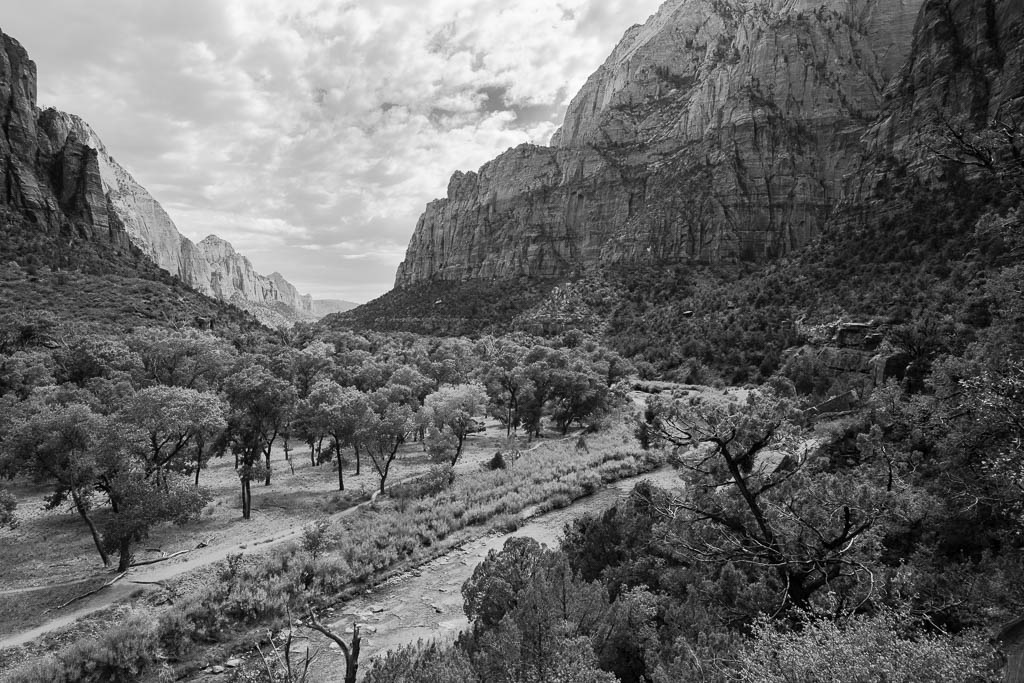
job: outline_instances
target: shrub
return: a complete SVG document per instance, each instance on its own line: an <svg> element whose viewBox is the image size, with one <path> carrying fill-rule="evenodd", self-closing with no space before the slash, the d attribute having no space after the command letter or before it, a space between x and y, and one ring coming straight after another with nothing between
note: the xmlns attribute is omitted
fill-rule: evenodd
<svg viewBox="0 0 1024 683"><path fill-rule="evenodd" d="M25 666L11 673L5 680L11 683L115 683L135 681L145 672L149 681L170 680L152 670L159 651L160 629L157 622L149 616L135 614L129 617L124 624L113 629L99 639L79 641L59 652Z"/></svg>
<svg viewBox="0 0 1024 683"><path fill-rule="evenodd" d="M842 624L829 620L808 620L798 632L789 631L775 622L763 621L755 626L754 641L741 656L740 677L742 681L762 683L783 683L791 681L832 681L836 683L853 683L861 681L887 681L893 683L938 683L946 681L989 681L1002 680L994 675L995 653L982 637L975 635L950 636L932 633L915 633L908 623L897 615L889 612L869 617L854 617Z"/></svg>
<svg viewBox="0 0 1024 683"><path fill-rule="evenodd" d="M497 451L488 462L485 468L492 471L497 470L503 470L507 468L505 457L501 451Z"/></svg>

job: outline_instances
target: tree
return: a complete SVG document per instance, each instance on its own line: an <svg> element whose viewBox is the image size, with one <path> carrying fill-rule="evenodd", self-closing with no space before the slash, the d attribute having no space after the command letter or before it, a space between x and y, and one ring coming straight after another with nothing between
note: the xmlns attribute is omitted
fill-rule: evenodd
<svg viewBox="0 0 1024 683"><path fill-rule="evenodd" d="M300 350L285 349L282 357L279 361L286 365L279 374L284 377L288 377L295 388L298 398L303 399L307 397L315 384L320 380L328 376L333 368L331 358L334 353L334 347L321 341L313 341Z"/></svg>
<svg viewBox="0 0 1024 683"><path fill-rule="evenodd" d="M129 379L132 372L137 372L141 367L140 359L123 340L95 335L88 335L74 340L57 351L54 355L58 368L58 376L61 381L71 382L83 388L89 380L96 378L114 379L119 378Z"/></svg>
<svg viewBox="0 0 1024 683"><path fill-rule="evenodd" d="M468 657L460 648L441 645L433 641L429 643L420 641L415 644L405 646L391 650L382 656L371 659L364 678L364 683L421 683L425 681L432 683L480 683Z"/></svg>
<svg viewBox="0 0 1024 683"><path fill-rule="evenodd" d="M379 492L384 495L386 482L392 465L398 456L400 447L405 443L414 426L412 409L408 406L387 402L385 396L375 395L378 406L368 419L359 441L365 445L380 480Z"/></svg>
<svg viewBox="0 0 1024 683"><path fill-rule="evenodd" d="M231 448L235 454L242 492L241 496L243 519L251 519L251 482L254 477L265 476L265 485L270 484L270 456L273 445L286 421L294 402L294 389L286 382L278 378L260 364L251 364L225 379L224 390L231 407L228 425Z"/></svg>
<svg viewBox="0 0 1024 683"><path fill-rule="evenodd" d="M143 438L144 474L148 480L154 473L159 481L164 470L168 467L182 471L195 467L197 474L203 463L204 446L215 441L226 428L226 406L217 396L179 387L156 386L139 391L118 414L119 419L137 430Z"/></svg>
<svg viewBox="0 0 1024 683"><path fill-rule="evenodd" d="M36 388L53 384L54 380L54 363L50 353L33 350L27 351L16 351L8 355L0 355L0 396L7 394L12 394L23 400L27 399Z"/></svg>
<svg viewBox="0 0 1024 683"><path fill-rule="evenodd" d="M612 614L604 588L599 583L586 583L573 573L562 553L547 549L530 538L511 538L500 552L492 550L463 586L464 610L474 626L469 645L475 669L482 680L515 682L568 681L615 681L615 677L598 670L592 643L606 643L610 634L606 621Z"/></svg>
<svg viewBox="0 0 1024 683"><path fill-rule="evenodd" d="M52 483L54 490L47 500L47 507L54 508L70 497L74 508L88 528L103 564L109 566L110 560L98 529L92 518L93 499L100 474L95 450L106 421L83 404L51 405L33 401L24 406L21 415L14 419L3 445L5 468L8 472L28 471L43 480Z"/></svg>
<svg viewBox="0 0 1024 683"><path fill-rule="evenodd" d="M217 388L222 377L227 373L235 353L225 341L207 333L196 330L168 330L157 328L136 329L127 339L128 346L140 357L145 378L165 385L196 389Z"/></svg>
<svg viewBox="0 0 1024 683"><path fill-rule="evenodd" d="M132 557L131 548L133 543L147 538L152 527L159 523L169 521L182 525L197 518L210 498L207 492L194 486L183 476L175 474L168 475L158 482L132 467L131 459L125 459L115 475L106 477L104 485L116 514L107 518L103 525L104 546L110 551L117 551L119 555L118 571L125 571L129 568Z"/></svg>
<svg viewBox="0 0 1024 683"><path fill-rule="evenodd" d="M757 582L763 603L748 606L756 611L807 607L813 595L822 589L853 591L879 553L883 522L896 506L904 487L886 490L879 473L869 470L859 472L829 471L827 460L800 449L805 435L789 420L793 406L771 393L752 393L747 403L711 404L700 400L684 401L652 400L637 431L642 443L690 449L676 459L685 474L686 493L673 499L661 513L667 521L667 541L687 563L722 569L748 577L734 580Z"/></svg>
<svg viewBox="0 0 1024 683"><path fill-rule="evenodd" d="M452 467L456 464L462 452L465 440L478 426L475 416L481 413L486 402L486 393L483 387L473 384L445 385L425 398L424 409L437 429L447 429L453 436L456 441L456 447L451 458Z"/></svg>
<svg viewBox="0 0 1024 683"><path fill-rule="evenodd" d="M501 338L488 340L482 343L482 350L485 355L481 376L488 395L492 415L506 426L506 435L510 436L513 430L517 429L520 423L519 410L520 397L529 382L520 361L527 355L527 348Z"/></svg>
<svg viewBox="0 0 1024 683"><path fill-rule="evenodd" d="M607 411L609 400L608 387L600 376L578 361L570 366L553 371L550 378L549 403L550 414L559 426L562 433L566 434L572 423Z"/></svg>
<svg viewBox="0 0 1024 683"><path fill-rule="evenodd" d="M320 380L312 389L307 400L301 403L301 422L309 440L316 440L319 456L319 446L324 436L330 436L332 440L331 445L338 468L339 490L344 490L343 462L342 447L352 446L356 456L357 469L355 474L359 474L361 434L372 424L372 411L366 396L354 388L341 386L332 380Z"/></svg>
<svg viewBox="0 0 1024 683"><path fill-rule="evenodd" d="M53 313L43 310L18 310L14 311L6 311L0 315L0 353L6 353L16 351L23 351L31 347L44 345L53 340L58 326L57 320Z"/></svg>
<svg viewBox="0 0 1024 683"><path fill-rule="evenodd" d="M393 372L387 383L380 391L386 393L389 402L407 405L414 411L419 409L425 399L435 388L435 382L422 374L414 368L409 366L401 366Z"/></svg>

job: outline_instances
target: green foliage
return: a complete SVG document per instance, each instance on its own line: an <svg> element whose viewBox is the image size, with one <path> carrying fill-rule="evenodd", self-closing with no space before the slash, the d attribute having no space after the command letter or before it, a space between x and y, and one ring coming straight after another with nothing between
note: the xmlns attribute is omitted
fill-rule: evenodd
<svg viewBox="0 0 1024 683"><path fill-rule="evenodd" d="M389 651L385 656L372 659L365 671L364 683L464 683L475 683L480 680L473 669L468 658L461 650L444 647L432 642L426 643L420 641L414 645L410 645Z"/></svg>
<svg viewBox="0 0 1024 683"><path fill-rule="evenodd" d="M0 528L6 527L13 528L17 527L18 521L15 512L17 505L17 500L10 492L0 487Z"/></svg>
<svg viewBox="0 0 1024 683"><path fill-rule="evenodd" d="M781 683L794 681L852 683L862 681L890 681L894 683L938 683L946 681L997 681L1003 678L997 672L997 659L993 649L981 634L972 633L954 636L944 633L922 633L896 613L886 611L874 616L856 616L842 622L825 619L808 619L799 630L791 630L765 619L755 625L753 640L740 657L739 680L760 683Z"/></svg>

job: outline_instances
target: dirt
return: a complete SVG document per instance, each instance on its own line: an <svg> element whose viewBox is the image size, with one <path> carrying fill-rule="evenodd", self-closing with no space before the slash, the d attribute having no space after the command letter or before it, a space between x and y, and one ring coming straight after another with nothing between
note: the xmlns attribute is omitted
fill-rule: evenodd
<svg viewBox="0 0 1024 683"><path fill-rule="evenodd" d="M337 473L330 463L317 467L311 464L307 450L293 450L291 464L285 461L283 449L274 450L272 486L253 485L253 512L251 521L242 521L238 501L238 479L230 457L217 460L201 473L200 484L210 490L212 498L198 521L182 526L163 525L135 549L136 563L169 556L183 550L187 553L159 563L132 568L124 578L98 594L60 610L55 610L66 598L48 603L42 594L33 612L0 623L0 650L22 645L132 596L139 591L183 577L198 583L209 579L198 570L234 555L258 552L299 537L310 522L320 517L352 514L354 507L328 515L340 506ZM20 481L11 490L18 498L18 528L0 531L0 614L15 612L14 597L38 591L56 596L55 588L80 583L87 587L113 579L118 572L103 567L81 517L64 507L46 511L40 501L48 492L47 487ZM477 469L496 452L508 447L503 428L490 421L484 433L470 437L456 470ZM433 465L419 444L406 444L388 479L389 486L426 473ZM363 458L361 476L354 476L354 463L345 465L346 490L368 494L378 489L379 480L368 458ZM104 512L94 515L98 525L102 525Z"/></svg>
<svg viewBox="0 0 1024 683"><path fill-rule="evenodd" d="M530 537L550 547L557 547L566 524L590 512L602 511L626 496L639 481L648 480L667 489L678 485L678 477L671 467L620 481L565 508L534 517L516 532L502 534L492 534L468 543L418 568L395 577L375 589L335 610L329 625L335 632L350 638L352 624L361 625L362 644L361 659L363 670L371 658L419 640L450 642L468 625L462 606L461 586L491 550L500 550L508 539L515 537ZM306 629L298 628L295 633L306 637L293 641L293 654L302 659L307 651L316 656L310 669L310 680L343 680L346 663L340 649L331 648L327 639Z"/></svg>
<svg viewBox="0 0 1024 683"><path fill-rule="evenodd" d="M219 459L201 473L201 485L211 490L212 498L198 521L180 527L163 525L136 549L135 561L158 559L185 550L186 554L155 564L132 568L123 579L93 596L59 610L54 609L66 599L35 605L38 612L8 623L0 622L0 651L25 644L172 581L203 585L213 574L201 570L234 554L256 553L298 537L310 522L320 517L353 514L353 507L337 512L345 503L337 498L337 473L329 463L319 467L312 466L306 449L293 450L290 465L279 447L274 454L272 487L253 486L253 520L242 521L238 501L238 481L231 458ZM510 534L477 540L389 583L364 600L349 602L336 624L367 623L364 651L366 657L421 638L450 637L466 624L461 613L460 586L490 549L501 547ZM15 530L0 530L0 614L4 613L2 602L34 591L45 592L80 581L87 587L113 578L117 573L102 567L85 526L77 514L65 507L46 511L39 502L49 491L43 486L17 481L12 489L19 501L17 512L20 523ZM630 479L567 508L539 517L512 535L530 535L552 546L565 522L590 510L604 509L633 485ZM499 423L488 420L486 432L471 437L456 470L476 470L498 450L530 450L531 444L509 441ZM388 481L389 485L421 475L434 466L418 444L407 444ZM380 483L368 458L363 458L362 475L355 477L352 463L346 464L346 490L375 491ZM688 386L689 391L724 398L730 393ZM647 397L638 392L631 396L639 407ZM98 511L94 518L102 528L103 513ZM384 604L391 605L376 613L373 608Z"/></svg>

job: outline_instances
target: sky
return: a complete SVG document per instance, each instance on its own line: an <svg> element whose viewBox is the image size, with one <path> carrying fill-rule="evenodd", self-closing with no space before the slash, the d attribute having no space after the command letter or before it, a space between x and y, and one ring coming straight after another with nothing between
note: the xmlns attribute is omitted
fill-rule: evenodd
<svg viewBox="0 0 1024 683"><path fill-rule="evenodd" d="M38 103L82 116L97 132L112 155L165 207L181 233L196 241L212 233L228 240L265 275L278 270L304 294L364 302L388 291L425 203L444 195L452 172L474 170L506 149L525 142L547 144L571 98L608 55L629 26L646 21L663 0L77 0L0 0L0 29L22 43L38 66Z"/></svg>

